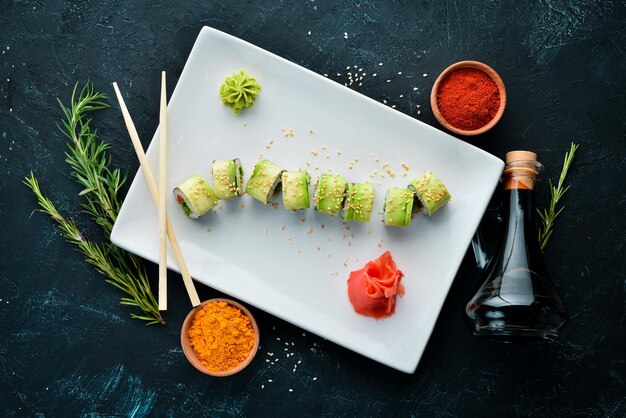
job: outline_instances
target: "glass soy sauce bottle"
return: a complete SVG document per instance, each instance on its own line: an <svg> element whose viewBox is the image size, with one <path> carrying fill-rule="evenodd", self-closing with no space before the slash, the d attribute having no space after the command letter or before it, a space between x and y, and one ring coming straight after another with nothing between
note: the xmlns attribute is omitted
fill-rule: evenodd
<svg viewBox="0 0 626 418"><path fill-rule="evenodd" d="M504 197L502 214L505 225L503 239L498 253L487 265L484 273L486 278L482 286L466 306L466 313L474 325L474 334L502 341L526 340L545 341L555 341L558 337L558 331L567 321L567 312L564 304L548 275L541 253L537 236L536 212L534 186L540 172L543 167L536 159L536 154L528 151L513 151L506 154L506 164L503 174Z"/></svg>

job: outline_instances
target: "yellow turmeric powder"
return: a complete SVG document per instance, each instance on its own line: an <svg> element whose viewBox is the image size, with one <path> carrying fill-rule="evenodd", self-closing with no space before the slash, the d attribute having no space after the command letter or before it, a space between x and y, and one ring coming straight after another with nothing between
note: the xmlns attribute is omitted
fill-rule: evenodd
<svg viewBox="0 0 626 418"><path fill-rule="evenodd" d="M255 341L255 333L249 318L238 308L222 301L216 301L205 304L195 315L188 333L190 343L197 357L208 370L215 372L222 372L232 369L248 358Z"/></svg>

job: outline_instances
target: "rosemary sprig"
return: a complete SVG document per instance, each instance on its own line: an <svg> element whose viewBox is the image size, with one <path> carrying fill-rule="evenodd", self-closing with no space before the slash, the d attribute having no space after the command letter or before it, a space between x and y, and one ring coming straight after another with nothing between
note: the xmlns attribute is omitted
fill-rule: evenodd
<svg viewBox="0 0 626 418"><path fill-rule="evenodd" d="M158 306L147 284L133 276L133 272L129 270L128 265L123 262L119 263L117 259L111 256L111 249L116 246L110 243L99 245L88 241L78 229L73 221L62 216L49 198L45 197L42 193L38 182L32 172L25 178L24 183L33 191L41 208L40 211L47 214L56 222L67 241L77 246L79 251L86 257L86 261L91 264L101 273L108 277L107 282L112 284L130 296L122 298L120 304L135 306L143 311L143 315L131 314L131 317L144 320L149 325L164 322L158 310Z"/></svg>
<svg viewBox="0 0 626 418"><path fill-rule="evenodd" d="M59 127L69 139L66 160L71 169L71 174L84 189L78 194L84 198L83 209L103 229L106 239L110 240L110 235L121 206L118 194L126 179L126 175L122 176L119 169L110 169L111 160L107 153L110 145L98 140L96 131L91 129L90 120L87 116L90 112L108 108L105 95L95 91L92 83L86 82L77 98L78 82L74 87L70 106L66 107L61 101L57 99L64 114L64 119ZM69 242L78 246L80 251L86 256L86 261L95 266L100 272L108 277L107 281L130 296L121 298L120 304L135 306L142 310L143 315L131 314L131 317L146 321L146 324L165 323L158 309L158 305L150 288L144 266L138 258L107 241L104 245L96 245L86 240L77 228L72 220L67 220L60 215L50 200L42 195L33 173L24 180L35 194L43 211L58 223L63 234Z"/></svg>
<svg viewBox="0 0 626 418"><path fill-rule="evenodd" d="M564 205L557 210L557 206L560 200L567 191L569 190L570 186L564 187L564 183L569 169L573 161L575 153L579 146L578 144L571 143L570 150L565 155L563 165L557 186L555 187L550 179L549 183L551 198L549 208L542 211L538 209L537 210L542 222L542 224L539 229L538 237L540 245L541 251L543 251L547 244L554 230L554 224L557 217L561 214L564 209Z"/></svg>

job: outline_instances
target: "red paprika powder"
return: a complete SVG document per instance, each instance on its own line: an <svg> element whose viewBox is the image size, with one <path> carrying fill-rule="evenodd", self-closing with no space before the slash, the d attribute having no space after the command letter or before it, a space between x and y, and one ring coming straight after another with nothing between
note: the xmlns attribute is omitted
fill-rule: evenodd
<svg viewBox="0 0 626 418"><path fill-rule="evenodd" d="M437 93L437 103L440 113L447 122L458 129L467 130L475 130L481 128L494 118L500 106L500 96L498 88L494 81L482 71L474 68L459 68L451 72L442 80Z"/></svg>

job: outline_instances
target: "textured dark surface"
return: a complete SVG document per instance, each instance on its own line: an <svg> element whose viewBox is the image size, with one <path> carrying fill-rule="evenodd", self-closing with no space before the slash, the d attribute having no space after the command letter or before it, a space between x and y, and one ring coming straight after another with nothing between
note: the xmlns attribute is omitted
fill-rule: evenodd
<svg viewBox="0 0 626 418"><path fill-rule="evenodd" d="M522 416L626 416L625 270L624 255L626 71L626 8L623 1L425 1L421 2L369 1L340 5L319 1L283 2L145 2L132 4L117 0L91 1L0 1L0 314L0 415L181 415L315 415ZM223 30L342 83L345 66L355 65L380 74L356 90L437 127L429 108L430 87L440 70L459 59L476 59L492 65L502 77L508 89L508 108L500 124L489 133L468 141L498 156L514 148L534 149L547 167L543 178L556 178L570 141L581 144L570 178L572 188L565 198L566 207L544 257L572 316L559 343L548 345L501 345L473 337L462 310L480 279L469 252L465 258L416 373L408 376L370 361L256 310L262 331L262 349L252 365L236 377L214 380L198 373L185 360L179 346L179 327L189 307L180 280L172 279L167 327L146 327L129 317L129 310L117 304L120 294L103 280L60 236L51 221L34 210L36 201L21 181L31 168L41 180L42 187L63 212L80 219L76 186L64 162L64 138L54 126L61 116L55 97L68 101L73 83L91 78L98 89L112 96L111 81L120 83L142 138L150 138L158 121L158 72L167 70L172 91L196 36L204 24ZM117 107L97 114L94 121L102 138L113 143L114 164L138 168ZM81 220L88 235L98 237L98 229ZM266 361L268 350L282 357L273 365ZM548 200L545 182L539 190L542 205ZM199 285L202 300L216 293ZM293 357L284 358L284 343L289 341Z"/></svg>

